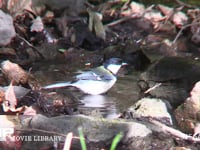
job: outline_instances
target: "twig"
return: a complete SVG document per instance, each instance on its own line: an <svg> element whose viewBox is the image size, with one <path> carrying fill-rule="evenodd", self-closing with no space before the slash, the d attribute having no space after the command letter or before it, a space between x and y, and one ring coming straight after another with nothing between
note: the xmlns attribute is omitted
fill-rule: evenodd
<svg viewBox="0 0 200 150"><path fill-rule="evenodd" d="M200 138L196 138L192 136L186 134L180 131L173 128L169 127L164 124L163 124L158 121L152 119L148 119L148 123L149 122L161 128L163 132L167 133L178 138L189 141L196 142L200 143Z"/></svg>
<svg viewBox="0 0 200 150"><path fill-rule="evenodd" d="M24 41L27 45L36 50L36 51L43 60L44 58L44 57L41 52L28 41L24 38L18 34L16 34L18 38L19 38Z"/></svg>
<svg viewBox="0 0 200 150"><path fill-rule="evenodd" d="M162 85L162 83L158 83L156 84L152 87L148 89L144 92L146 94L158 87Z"/></svg>
<svg viewBox="0 0 200 150"><path fill-rule="evenodd" d="M196 22L194 23L188 24L182 27L179 31L172 43L173 45L175 43L180 36L183 30L187 28L195 25L199 25L200 23L200 22Z"/></svg>
<svg viewBox="0 0 200 150"><path fill-rule="evenodd" d="M122 18L118 20L112 22L104 26L107 27L108 27L116 25L128 20L136 18L140 18L140 17L144 16L145 13L150 11L154 6L155 5L152 5L147 8L146 9L143 13L142 11L142 14L140 14L132 13L130 16Z"/></svg>
<svg viewBox="0 0 200 150"><path fill-rule="evenodd" d="M123 11L127 8L131 1L129 0L127 0L122 7L120 11L122 12Z"/></svg>
<svg viewBox="0 0 200 150"><path fill-rule="evenodd" d="M138 17L138 15L136 14L132 14L131 16L125 17L118 20L112 22L106 25L107 27L114 26L128 20Z"/></svg>
<svg viewBox="0 0 200 150"><path fill-rule="evenodd" d="M187 4L179 0L175 0L175 2L182 6L189 8L193 8L195 7L189 4Z"/></svg>

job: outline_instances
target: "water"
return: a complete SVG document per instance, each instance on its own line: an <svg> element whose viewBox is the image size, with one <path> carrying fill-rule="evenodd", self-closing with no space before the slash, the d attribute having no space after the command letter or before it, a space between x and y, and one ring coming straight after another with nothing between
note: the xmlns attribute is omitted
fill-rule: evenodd
<svg viewBox="0 0 200 150"><path fill-rule="evenodd" d="M100 95L86 95L81 93L80 91L68 88L66 88L66 91L71 91L73 95L74 95L79 98L83 105L78 106L78 111L82 114L107 118L114 118L118 117L121 112L125 111L129 107L135 103L139 98L139 89L137 85L137 82L139 74L138 72L132 72L126 75L123 75L123 77L118 77L118 79L116 83L106 94ZM54 64L50 63L44 63L42 64L38 63L40 64L35 64L33 67L33 71L36 78L40 81L42 85L45 85L54 83L58 81L70 81L75 74L79 67L75 66L75 68L71 66L67 67L65 63Z"/></svg>

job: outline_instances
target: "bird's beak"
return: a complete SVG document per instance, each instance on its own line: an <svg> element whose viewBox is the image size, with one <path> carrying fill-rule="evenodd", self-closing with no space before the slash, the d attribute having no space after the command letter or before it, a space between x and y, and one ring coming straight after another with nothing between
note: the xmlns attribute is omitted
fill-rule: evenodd
<svg viewBox="0 0 200 150"><path fill-rule="evenodd" d="M124 62L123 61L122 66L128 65L128 63Z"/></svg>

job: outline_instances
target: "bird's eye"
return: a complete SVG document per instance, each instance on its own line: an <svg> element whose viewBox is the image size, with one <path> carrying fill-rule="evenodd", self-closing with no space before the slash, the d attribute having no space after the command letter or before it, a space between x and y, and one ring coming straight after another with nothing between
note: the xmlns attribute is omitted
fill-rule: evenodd
<svg viewBox="0 0 200 150"><path fill-rule="evenodd" d="M119 66L120 65L123 63L121 59L118 61Z"/></svg>

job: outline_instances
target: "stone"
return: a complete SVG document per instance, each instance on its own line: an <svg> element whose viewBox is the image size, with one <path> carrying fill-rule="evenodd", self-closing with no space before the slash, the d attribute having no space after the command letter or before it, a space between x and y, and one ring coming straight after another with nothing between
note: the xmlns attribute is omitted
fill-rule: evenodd
<svg viewBox="0 0 200 150"><path fill-rule="evenodd" d="M152 118L163 123L169 125L173 125L171 116L168 111L167 105L164 101L160 99L150 98L144 98L140 100L128 109L128 111L133 119L136 118Z"/></svg>
<svg viewBox="0 0 200 150"><path fill-rule="evenodd" d="M11 42L12 38L16 36L15 27L14 29L13 21L12 17L8 14L4 13L1 9L0 12L0 36L1 34L0 39L0 45L3 46L7 45Z"/></svg>

